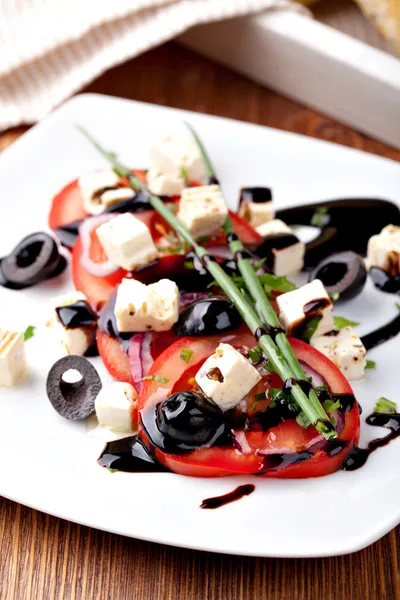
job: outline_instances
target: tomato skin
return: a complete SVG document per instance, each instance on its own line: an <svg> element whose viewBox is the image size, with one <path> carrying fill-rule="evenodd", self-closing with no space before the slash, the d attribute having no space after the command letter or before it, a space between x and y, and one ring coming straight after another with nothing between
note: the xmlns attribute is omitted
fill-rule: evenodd
<svg viewBox="0 0 400 600"><path fill-rule="evenodd" d="M263 241L262 236L246 221L240 216L236 213L230 210L229 214L231 218L234 230L240 239L242 243L246 246L252 247L256 247L260 245Z"/></svg>
<svg viewBox="0 0 400 600"><path fill-rule="evenodd" d="M96 337L97 346L101 357L105 366L109 372L117 381L126 382L134 385L130 367L129 358L127 354L124 350L119 340L110 336L98 328L97 330Z"/></svg>
<svg viewBox="0 0 400 600"><path fill-rule="evenodd" d="M83 207L83 202L78 183L78 179L76 179L67 185L57 194L53 198L48 220L49 222L49 227L52 229L66 225L75 221L83 219L88 216Z"/></svg>
<svg viewBox="0 0 400 600"><path fill-rule="evenodd" d="M282 456L289 456L288 465L275 470L271 468L265 472L265 456L254 452L242 453L234 448L199 448L187 454L168 454L156 448L152 450L156 458L171 470L179 474L201 477L213 477L248 473L270 478L304 478L325 476L338 470L358 441L360 424L358 405L355 403L349 411L343 413L344 426L337 440L331 443L338 443L339 451L330 455L325 451L330 447L327 443L311 457L301 462L290 464L290 456L296 457L295 448ZM189 347L193 352L191 359L191 368L200 367L202 363L215 349L222 340L221 335L203 339L183 338L174 344L158 357L148 374L161 374L169 380L167 384L154 381L146 381L138 400L138 410L154 406L173 393L177 382L182 378L187 367L178 359L181 349ZM292 346L298 358L322 376L332 393L352 394L351 385L333 363L309 345L295 339L290 339ZM305 439L309 436L310 443L321 437L312 430L300 430L293 420L283 422L285 433L280 432L286 445L296 443L289 428L297 428L297 436ZM241 334L233 333L229 342L233 345L254 346L254 336L242 329ZM143 429L140 434L145 443L150 444L146 433ZM269 431L278 431L279 425Z"/></svg>
<svg viewBox="0 0 400 600"><path fill-rule="evenodd" d="M78 183L78 179L75 179L64 187L61 191L56 194L53 198L48 220L49 226L52 229L66 225L85 218L89 216L83 208L83 201ZM146 183L146 172L141 170L133 170L133 173L144 183Z"/></svg>

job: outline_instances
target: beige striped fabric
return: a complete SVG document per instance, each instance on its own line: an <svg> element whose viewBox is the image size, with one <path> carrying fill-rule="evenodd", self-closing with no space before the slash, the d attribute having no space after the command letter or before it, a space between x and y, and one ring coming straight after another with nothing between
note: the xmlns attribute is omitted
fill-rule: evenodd
<svg viewBox="0 0 400 600"><path fill-rule="evenodd" d="M251 14L272 9L296 9L295 4L287 0L0 0L0 130L23 123L32 123L43 117L54 107L107 69L176 36L193 25Z"/></svg>

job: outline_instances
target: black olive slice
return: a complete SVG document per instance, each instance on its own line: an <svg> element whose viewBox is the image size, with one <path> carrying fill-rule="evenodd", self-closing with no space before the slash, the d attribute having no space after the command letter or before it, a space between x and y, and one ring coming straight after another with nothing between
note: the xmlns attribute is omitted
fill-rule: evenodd
<svg viewBox="0 0 400 600"><path fill-rule="evenodd" d="M81 420L86 418L94 412L95 404L95 400L102 387L100 378L96 370L93 366L86 358L78 356L66 356L57 361L51 368L47 378L46 388L48 397L54 409L62 416L70 420ZM66 371L75 370L82 376L78 381L70 382L65 377Z"/></svg>
<svg viewBox="0 0 400 600"><path fill-rule="evenodd" d="M395 294L400 292L400 275L392 276L382 269L378 267L372 267L369 269L369 273L376 287L382 291Z"/></svg>
<svg viewBox="0 0 400 600"><path fill-rule="evenodd" d="M131 212L129 213L141 212L147 210L153 210L153 208L149 201L149 193L143 190L139 190L132 198L118 202L105 209L104 213L122 213Z"/></svg>
<svg viewBox="0 0 400 600"><path fill-rule="evenodd" d="M66 268L66 261L64 257L60 255L56 241L48 234L44 232L38 232L25 237L9 255L1 259L0 264L0 284L8 288L17 290L32 286L46 279L54 277L60 274Z"/></svg>
<svg viewBox="0 0 400 600"><path fill-rule="evenodd" d="M152 445L168 452L179 453L189 452L201 446L223 445L232 443L230 432L229 418L225 413L202 394L195 392L179 392L171 396L151 410L142 411L141 415L142 423Z"/></svg>
<svg viewBox="0 0 400 600"><path fill-rule="evenodd" d="M57 307L56 310L58 317L63 326L70 329L74 329L86 326L94 326L97 322L97 316L89 305L85 300L79 300L72 304Z"/></svg>
<svg viewBox="0 0 400 600"><path fill-rule="evenodd" d="M264 187L249 187L240 189L240 194L239 205L244 201L248 202L257 203L263 203L267 202L272 201L272 192L270 188Z"/></svg>
<svg viewBox="0 0 400 600"><path fill-rule="evenodd" d="M320 279L324 285L330 297L336 301L348 300L355 297L361 293L366 283L367 273L363 259L357 254L351 251L346 251L333 254L322 261L317 266L310 274L309 280Z"/></svg>
<svg viewBox="0 0 400 600"><path fill-rule="evenodd" d="M82 223L82 220L78 220L73 222L59 227L54 229L53 232L57 237L61 244L67 248L72 249L74 245L79 234L79 228Z"/></svg>
<svg viewBox="0 0 400 600"><path fill-rule="evenodd" d="M183 310L178 321L174 327L174 335L194 337L212 335L229 331L236 329L242 324L242 320L236 308L228 299L221 296L204 297Z"/></svg>

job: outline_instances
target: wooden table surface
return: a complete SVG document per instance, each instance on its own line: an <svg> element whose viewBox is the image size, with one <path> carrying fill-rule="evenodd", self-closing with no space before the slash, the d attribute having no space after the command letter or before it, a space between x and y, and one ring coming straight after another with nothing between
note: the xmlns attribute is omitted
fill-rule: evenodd
<svg viewBox="0 0 400 600"><path fill-rule="evenodd" d="M141 600L243 600L247 599L302 600L385 600L400 599L399 561L400 529L391 532L371 547L349 556L322 559L294 560L244 558L185 550L133 540L69 523L0 498L0 598L10 600L128 599ZM171 43L105 73L85 90L130 98L253 122L336 142L400 161L400 153L326 117L261 87L230 71L197 56ZM0 150L11 143L27 128L17 128L0 135Z"/></svg>

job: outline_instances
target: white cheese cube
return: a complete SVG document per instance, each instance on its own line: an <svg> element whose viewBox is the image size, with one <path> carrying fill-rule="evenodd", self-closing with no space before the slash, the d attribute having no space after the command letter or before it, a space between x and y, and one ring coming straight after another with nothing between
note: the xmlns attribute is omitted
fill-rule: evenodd
<svg viewBox="0 0 400 600"><path fill-rule="evenodd" d="M196 238L216 234L222 227L228 214L228 208L226 204L221 190L218 185L211 185L207 186L200 186L184 189L179 204L179 208L177 217L181 222L192 234Z"/></svg>
<svg viewBox="0 0 400 600"><path fill-rule="evenodd" d="M179 177L183 168L189 180L194 181L202 181L206 178L207 174L201 154L195 141L190 134L186 133L168 133L162 136L153 143L150 149L150 158L151 168L159 173L172 174Z"/></svg>
<svg viewBox="0 0 400 600"><path fill-rule="evenodd" d="M333 331L328 334L311 339L312 346L333 361L335 364L349 380L356 380L363 377L366 363L366 350L360 339L354 330L349 326L337 331Z"/></svg>
<svg viewBox="0 0 400 600"><path fill-rule="evenodd" d="M96 398L95 403L95 409L97 418L100 424L118 432L137 433L138 429L137 425L138 421L137 416L137 399L138 395L132 384L121 382L114 382L103 387Z"/></svg>
<svg viewBox="0 0 400 600"><path fill-rule="evenodd" d="M111 169L104 169L97 171L89 172L84 174L79 178L78 183L83 200L83 205L86 212L93 215L97 215L101 213L110 206L118 202L132 198L135 193L133 189L126 187L118 187L120 179L116 173Z"/></svg>
<svg viewBox="0 0 400 600"><path fill-rule="evenodd" d="M367 262L368 268L374 267L379 267L390 275L395 276L400 275L400 227L393 225L389 225L382 229L380 234L372 236L369 240L367 254Z"/></svg>
<svg viewBox="0 0 400 600"><path fill-rule="evenodd" d="M17 382L26 371L26 366L24 340L24 334L17 332L13 332L2 329L0 329L0 385L5 386L14 386Z"/></svg>
<svg viewBox="0 0 400 600"><path fill-rule="evenodd" d="M144 223L129 213L125 213L117 216L98 227L96 231L99 239L108 258L112 263L129 271L133 270L139 266L147 264L158 258L158 252L154 244L152 237L148 228Z"/></svg>
<svg viewBox="0 0 400 600"><path fill-rule="evenodd" d="M332 303L329 296L320 280L315 280L310 283L290 292L285 293L277 297L277 303L279 310L279 319L287 334L296 337L300 337L305 327L310 320L320 316L320 320L311 339L315 338L333 330L334 324L332 310Z"/></svg>
<svg viewBox="0 0 400 600"><path fill-rule="evenodd" d="M122 332L167 331L179 320L179 289L173 281L164 279L150 285L146 285L134 279L124 279L118 288L114 312L116 317L118 330Z"/></svg>
<svg viewBox="0 0 400 600"><path fill-rule="evenodd" d="M240 216L247 221L255 228L260 226L267 222L274 220L275 212L272 201L262 202L252 202L247 200L243 200L240 205L239 212Z"/></svg>
<svg viewBox="0 0 400 600"><path fill-rule="evenodd" d="M261 379L261 375L257 371L244 356L229 344L221 343L217 348L214 354L209 357L197 373L195 377L197 383L204 393L214 401L221 409L226 410L231 409L239 403Z"/></svg>
<svg viewBox="0 0 400 600"><path fill-rule="evenodd" d="M62 350L64 355L72 355L83 356L93 343L94 327L84 326L76 328L66 328L60 320L56 309L72 305L80 301L88 302L86 296L80 292L75 292L74 294L64 295L56 299L55 305L52 311L51 316L47 324L56 341L58 342Z"/></svg>
<svg viewBox="0 0 400 600"><path fill-rule="evenodd" d="M267 256L267 264L272 269L274 274L281 276L289 275L298 272L303 268L304 264L305 244L298 239L293 230L282 221L278 219L275 219L264 223L255 229L264 239L262 246L263 250L263 254Z"/></svg>
<svg viewBox="0 0 400 600"><path fill-rule="evenodd" d="M147 174L147 182L150 192L159 196L172 196L181 195L183 189L185 184L183 178L174 173L160 173L153 169L150 169Z"/></svg>

